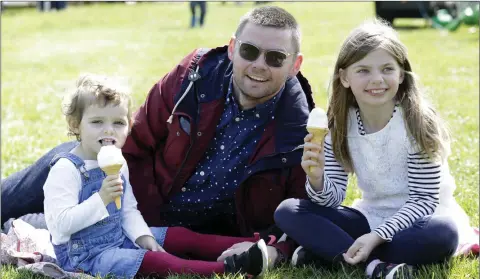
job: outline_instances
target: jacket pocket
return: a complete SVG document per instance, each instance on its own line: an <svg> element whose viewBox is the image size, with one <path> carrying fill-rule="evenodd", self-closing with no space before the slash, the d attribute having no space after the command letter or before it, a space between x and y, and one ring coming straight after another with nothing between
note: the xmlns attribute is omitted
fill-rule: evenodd
<svg viewBox="0 0 480 279"><path fill-rule="evenodd" d="M178 170L182 163L186 155L186 153L190 145L190 136L184 129L188 130L190 133L190 126L187 127L186 124L182 124L186 127L180 127L180 118L185 119L185 117L174 117L173 121L171 125L169 125L169 132L168 136L166 140L165 147L163 151L163 158L165 162L166 167L173 170Z"/></svg>

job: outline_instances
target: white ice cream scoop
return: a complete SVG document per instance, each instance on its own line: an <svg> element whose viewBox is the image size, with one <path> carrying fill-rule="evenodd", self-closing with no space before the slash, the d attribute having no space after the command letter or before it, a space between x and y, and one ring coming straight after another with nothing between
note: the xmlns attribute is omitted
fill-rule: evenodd
<svg viewBox="0 0 480 279"><path fill-rule="evenodd" d="M326 112L321 108L314 108L310 113L308 118L307 127L324 128L322 129L328 128L328 120Z"/></svg>

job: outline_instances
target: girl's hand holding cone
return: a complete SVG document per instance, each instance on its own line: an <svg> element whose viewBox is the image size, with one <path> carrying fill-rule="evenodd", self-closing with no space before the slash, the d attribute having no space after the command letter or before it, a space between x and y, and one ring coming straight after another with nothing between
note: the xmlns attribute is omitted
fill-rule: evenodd
<svg viewBox="0 0 480 279"><path fill-rule="evenodd" d="M313 136L312 134L308 134L304 139L304 153L303 153L301 165L303 169L307 174L311 185L315 190L319 191L323 189L323 184L324 164L325 164L323 148L323 139L322 141L322 145L312 142Z"/></svg>
<svg viewBox="0 0 480 279"><path fill-rule="evenodd" d="M116 175L120 173L120 170L122 166L121 164L115 164L117 165L106 166L101 169L105 172L105 173L107 176L112 175ZM121 210L121 197L119 196L117 197L116 197L114 201L116 205L117 209Z"/></svg>
<svg viewBox="0 0 480 279"><path fill-rule="evenodd" d="M103 180L101 188L99 192L98 192L101 198L105 205L106 206L110 203L114 201L117 197L119 198L123 193L123 182L120 176L120 174L116 174L114 175L109 175Z"/></svg>
<svg viewBox="0 0 480 279"><path fill-rule="evenodd" d="M312 136L309 141L311 143L318 145L320 148L319 152L323 150L323 145L325 137L328 133L328 128L321 128L307 127L307 129L311 136ZM311 167L310 168L310 172L312 172L314 166L313 166Z"/></svg>

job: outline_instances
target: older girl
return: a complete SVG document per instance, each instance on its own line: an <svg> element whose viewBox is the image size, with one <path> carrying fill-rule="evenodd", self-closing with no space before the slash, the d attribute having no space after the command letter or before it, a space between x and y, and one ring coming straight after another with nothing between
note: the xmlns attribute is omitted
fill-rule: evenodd
<svg viewBox="0 0 480 279"><path fill-rule="evenodd" d="M330 132L327 136L323 146L311 142L312 136L306 135L302 165L308 176L306 187L310 200L291 199L282 203L276 211L275 218L278 226L301 245L292 258L294 264L304 263L306 259L313 259L317 262L330 263L345 262L354 265L365 261L367 278L409 278L412 274L410 266L440 262L452 256L457 248L460 231L471 231L467 216L454 199L455 182L450 174L447 159L449 148L449 139L447 131L440 117L424 98L416 83L406 49L391 27L380 21L369 21L353 30L343 44L335 66L332 91L327 112ZM340 206L345 198L349 172L356 175L363 196L350 207Z"/></svg>

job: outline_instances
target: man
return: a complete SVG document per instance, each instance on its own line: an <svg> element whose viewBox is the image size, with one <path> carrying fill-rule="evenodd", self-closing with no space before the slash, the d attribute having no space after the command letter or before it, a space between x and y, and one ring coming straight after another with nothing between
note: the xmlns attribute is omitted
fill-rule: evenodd
<svg viewBox="0 0 480 279"><path fill-rule="evenodd" d="M296 21L287 11L277 7L258 7L244 16L228 46L208 50L198 49L189 54L175 68L152 87L145 102L136 113L134 126L123 149L130 171L130 181L141 212L149 226L184 226L198 232L214 234L250 236L259 231L262 238L272 233L273 213L281 201L291 197L299 198L306 197L304 185L306 177L300 165L303 139L306 134L306 124L309 112L314 106L309 83L299 72L303 59L300 50L300 31ZM76 143L67 143L54 149L29 168L2 181L2 220L28 213L42 212L43 193L41 188L48 172L47 164L56 152L70 150ZM269 254L275 257L278 250L285 258L292 250L291 244L276 243L277 250L270 247ZM23 196L27 201L20 199L16 195Z"/></svg>

